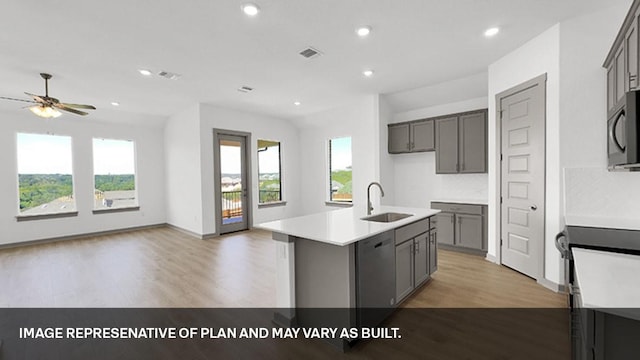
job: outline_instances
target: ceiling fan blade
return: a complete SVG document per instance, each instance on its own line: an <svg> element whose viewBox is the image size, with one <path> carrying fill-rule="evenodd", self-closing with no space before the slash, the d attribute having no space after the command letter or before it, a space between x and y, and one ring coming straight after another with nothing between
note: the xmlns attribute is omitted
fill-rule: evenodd
<svg viewBox="0 0 640 360"><path fill-rule="evenodd" d="M61 110L69 112L75 114L85 116L83 115L88 115L88 113L68 107L63 104L59 103L55 103L57 104L53 104L54 107Z"/></svg>
<svg viewBox="0 0 640 360"><path fill-rule="evenodd" d="M95 106L91 105L79 104L61 103L59 104L67 107L74 108L85 109L96 110Z"/></svg>
<svg viewBox="0 0 640 360"><path fill-rule="evenodd" d="M37 103L36 101L30 100L19 99L15 98L5 97L0 97L0 99L10 100L17 101L33 103Z"/></svg>
<svg viewBox="0 0 640 360"><path fill-rule="evenodd" d="M46 101L42 96L33 94L26 92L25 93L25 94L32 97L36 102L45 103Z"/></svg>

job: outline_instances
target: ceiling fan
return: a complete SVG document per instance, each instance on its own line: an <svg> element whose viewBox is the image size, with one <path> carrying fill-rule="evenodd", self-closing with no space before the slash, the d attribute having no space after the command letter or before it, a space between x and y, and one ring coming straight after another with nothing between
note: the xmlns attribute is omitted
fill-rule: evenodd
<svg viewBox="0 0 640 360"><path fill-rule="evenodd" d="M77 109L82 109L95 110L96 108L91 105L76 104L66 103L62 103L57 99L49 96L48 91L48 80L52 78L52 75L45 73L40 73L40 75L45 81L45 96L37 95L26 92L24 93L29 96L34 100L28 100L5 97L0 97L0 99L18 101L36 104L28 107L32 112L38 116L46 118L55 118L61 115L60 110L61 110L78 115L88 115L88 113Z"/></svg>

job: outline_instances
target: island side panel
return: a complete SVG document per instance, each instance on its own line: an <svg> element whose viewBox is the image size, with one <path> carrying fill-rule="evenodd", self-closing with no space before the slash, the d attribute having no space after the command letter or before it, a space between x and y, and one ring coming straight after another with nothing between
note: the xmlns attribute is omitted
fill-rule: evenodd
<svg viewBox="0 0 640 360"><path fill-rule="evenodd" d="M301 238L295 238L295 289L296 307L301 308L354 308L356 304L355 269L355 245L338 246Z"/></svg>
<svg viewBox="0 0 640 360"><path fill-rule="evenodd" d="M282 233L272 232L272 239L276 241L276 303L277 309L274 314L274 322L282 326L288 327L296 324L295 313L296 302L295 293L295 262L294 237Z"/></svg>

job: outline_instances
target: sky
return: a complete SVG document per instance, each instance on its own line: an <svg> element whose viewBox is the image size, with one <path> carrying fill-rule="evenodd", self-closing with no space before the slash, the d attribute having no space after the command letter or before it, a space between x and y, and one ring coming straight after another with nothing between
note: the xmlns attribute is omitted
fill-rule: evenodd
<svg viewBox="0 0 640 360"><path fill-rule="evenodd" d="M18 151L18 174L72 174L72 142L71 137L65 136L19 133L17 137ZM93 139L94 174L135 174L135 164L134 142L125 140L115 140Z"/></svg>
<svg viewBox="0 0 640 360"><path fill-rule="evenodd" d="M331 139L331 151L332 159L331 157L332 170L343 170L352 167L351 141L351 137L345 137L341 138Z"/></svg>

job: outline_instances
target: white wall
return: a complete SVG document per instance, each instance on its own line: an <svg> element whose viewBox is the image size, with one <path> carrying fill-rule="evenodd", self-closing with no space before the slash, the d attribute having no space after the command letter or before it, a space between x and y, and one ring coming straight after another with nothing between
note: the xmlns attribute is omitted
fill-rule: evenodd
<svg viewBox="0 0 640 360"><path fill-rule="evenodd" d="M337 208L325 205L328 195L328 174L327 145L329 139L348 136L352 137L353 185L353 207L360 213L366 213L366 192L367 186L370 182L379 180L380 125L378 115L378 96L365 96L347 106L311 115L299 120L300 132L300 142L301 210L303 214L333 210ZM380 196L377 189L372 191L372 201L375 208L379 203Z"/></svg>
<svg viewBox="0 0 640 360"><path fill-rule="evenodd" d="M489 184L493 184L489 189L488 255L497 257L499 236L499 207L496 200L500 190L499 171L499 158L498 133L495 96L499 93L542 74L547 74L546 95L546 188L545 229L545 260L544 277L556 283L560 281L560 266L558 254L553 244L555 234L561 230L561 201L560 190L561 186L560 167L560 74L560 25L557 24L538 36L489 66L489 115L488 135L489 139Z"/></svg>
<svg viewBox="0 0 640 360"><path fill-rule="evenodd" d="M385 196L380 201L381 204L388 205L395 205L395 171L394 156L388 153L387 145L388 131L387 125L393 120L393 111L385 96L380 94L377 98L378 104L378 114L379 134L379 144L378 148L379 152L379 180L385 191Z"/></svg>
<svg viewBox="0 0 640 360"><path fill-rule="evenodd" d="M165 223L164 176L164 150L163 131L164 119L145 116L126 115L130 120L130 125L111 122L101 122L100 113L95 113L85 118L68 115L55 119L45 120L34 116L26 110L18 112L0 112L0 165L4 170L0 180L0 244L6 244L68 236ZM17 222L18 204L17 157L16 135L19 132L63 135L72 137L74 195L79 216L60 218ZM92 214L93 206L93 170L92 137L134 140L136 147L136 164L137 192L140 210L114 213ZM142 125L135 125L137 117ZM109 116L115 116L112 112Z"/></svg>
<svg viewBox="0 0 640 360"><path fill-rule="evenodd" d="M167 223L200 235L203 235L202 192L200 141L200 107L196 104L169 118L164 129L166 180L166 195Z"/></svg>
<svg viewBox="0 0 640 360"><path fill-rule="evenodd" d="M440 175L435 173L435 152L424 152L422 153L392 155L394 170L394 190L395 204L399 206L421 207L430 206L430 202L434 200L474 200L486 201L488 192L488 174L470 174ZM488 100L486 96L476 98L397 113L393 115L392 123L414 120L486 108ZM449 87L449 83L441 84L443 90ZM460 83L457 79L454 83Z"/></svg>
<svg viewBox="0 0 640 360"><path fill-rule="evenodd" d="M215 224L215 212L217 208L214 199L214 167L213 129L231 130L251 133L251 150L250 155L251 169L252 205L253 223L257 224L268 221L296 216L299 210L300 198L300 175L301 169L299 160L300 146L298 131L289 121L256 114L221 108L212 105L200 104L200 111L199 141L201 145L201 163L200 161L202 184L201 190L203 226L203 235L216 233ZM281 172L283 199L287 205L270 207L258 208L258 180L257 139L280 141L281 145Z"/></svg>
<svg viewBox="0 0 640 360"><path fill-rule="evenodd" d="M561 88L561 163L564 168L565 182L566 216L587 216L605 218L619 218L640 219L640 189L637 185L640 180L640 173L607 172L606 125L606 74L602 64L614 40L632 1L629 0L620 5L562 22L560 36L560 64L562 76Z"/></svg>

